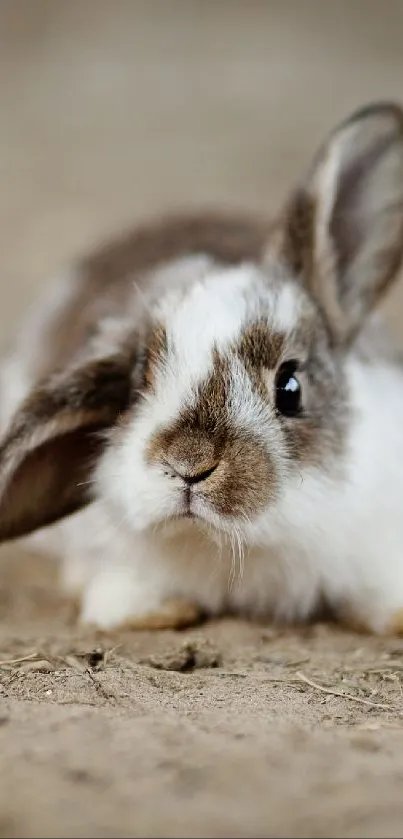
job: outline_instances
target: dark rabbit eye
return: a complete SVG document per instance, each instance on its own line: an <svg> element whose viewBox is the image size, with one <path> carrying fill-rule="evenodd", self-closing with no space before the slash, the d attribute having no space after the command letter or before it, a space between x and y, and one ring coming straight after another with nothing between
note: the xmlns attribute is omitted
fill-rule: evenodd
<svg viewBox="0 0 403 839"><path fill-rule="evenodd" d="M297 366L296 362L286 362L281 366L276 379L276 407L279 412L285 416L290 417L296 416L301 412L302 400L301 386L296 374L297 370Z"/></svg>

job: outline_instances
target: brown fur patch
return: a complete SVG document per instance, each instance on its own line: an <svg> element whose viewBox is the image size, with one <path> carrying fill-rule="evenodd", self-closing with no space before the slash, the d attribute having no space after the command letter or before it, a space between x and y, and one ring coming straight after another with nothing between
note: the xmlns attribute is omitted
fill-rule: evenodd
<svg viewBox="0 0 403 839"><path fill-rule="evenodd" d="M95 278L99 285L104 287L114 284L117 280L129 277L135 272L145 272L161 264L185 255L205 253L225 263L233 264L247 260L259 260L267 233L267 221L243 214L211 212L173 214L141 226L110 243L86 260L84 267L86 274Z"/></svg>
<svg viewBox="0 0 403 839"><path fill-rule="evenodd" d="M250 324L245 329L237 346L236 351L241 359L251 379L256 390L265 402L270 399L264 377L264 371L274 370L278 365L285 347L285 337L279 333L269 330L267 323L262 321Z"/></svg>
<svg viewBox="0 0 403 839"><path fill-rule="evenodd" d="M157 370L167 353L167 337L166 330L163 325L158 323L153 326L148 340L144 370L143 379L145 387L149 389L153 388L155 382L155 378Z"/></svg>
<svg viewBox="0 0 403 839"><path fill-rule="evenodd" d="M125 621L124 626L131 629L158 631L173 629L174 630L184 629L197 624L202 620L203 615L201 609L195 604L189 601L178 598L173 598L167 600L162 603L159 609L137 618L133 617Z"/></svg>
<svg viewBox="0 0 403 839"><path fill-rule="evenodd" d="M9 539L21 536L71 513L89 502L91 486L89 479L95 459L100 453L104 444L99 432L109 428L127 405L130 397L131 375L131 360L129 356L89 361L82 367L51 378L49 382L38 387L22 405L11 424L10 430L0 449L0 539Z"/></svg>
<svg viewBox="0 0 403 839"><path fill-rule="evenodd" d="M315 201L303 188L295 190L275 225L271 236L268 240L266 254L268 258L273 257L286 266L294 277L307 279L312 275L314 238Z"/></svg>
<svg viewBox="0 0 403 839"><path fill-rule="evenodd" d="M178 474L189 476L197 476L211 469L213 473L197 487L197 491L219 513L225 516L251 515L266 504L275 494L276 479L274 469L266 451L258 440L241 431L234 431L228 413L229 371L228 363L215 353L212 373L200 387L199 396L193 407L183 411L177 421L168 428L157 433L150 441L147 452L149 462L166 463L174 467Z"/></svg>
<svg viewBox="0 0 403 839"><path fill-rule="evenodd" d="M227 413L229 380L229 370L227 362L215 353L212 373L200 387L199 394L194 405L181 413L176 423L154 435L149 444L147 454L148 462L172 462L186 464L189 476L195 475L205 471L220 460L224 446L230 432Z"/></svg>
<svg viewBox="0 0 403 839"><path fill-rule="evenodd" d="M361 634L373 634L374 632L370 624L370 620L366 621L363 617L358 617L352 614L351 610L342 610L341 614L338 616L343 625L355 632ZM396 611L384 630L381 634L391 636L403 636L403 607Z"/></svg>
<svg viewBox="0 0 403 839"><path fill-rule="evenodd" d="M352 612L351 608L343 608L338 611L338 619L344 626L358 634L368 635L375 633L371 625L370 619L366 620L363 616L359 617ZM397 610L385 628L381 633L382 635L399 636L403 636L403 607Z"/></svg>
<svg viewBox="0 0 403 839"><path fill-rule="evenodd" d="M87 344L100 318L107 314L126 315L128 302L133 292L133 278L143 291L146 274L164 263L184 256L203 253L226 264L234 264L247 260L260 261L269 227L268 222L256 217L233 213L210 212L170 215L140 226L107 244L77 264L80 280L79 289L61 315L51 321L43 335L39 366L33 373L36 378L40 378L69 363Z"/></svg>
<svg viewBox="0 0 403 839"><path fill-rule="evenodd" d="M266 402L275 407L275 384L276 374L282 361L295 361L298 368L296 374L302 388L302 412L300 416L288 419L279 414L278 419L286 436L290 456L300 463L320 463L328 452L342 454L348 413L344 377L342 369L330 348L327 333L314 307L302 305L297 327L289 338L271 331L264 321L251 324L245 329L237 348L255 389ZM266 382L268 370L275 371L272 390L268 391Z"/></svg>
<svg viewBox="0 0 403 839"><path fill-rule="evenodd" d="M342 360L330 345L327 331L319 318L313 316L301 319L289 348L289 356L301 361L301 369L296 373L302 387L302 412L297 418L279 417L286 435L290 457L301 464L329 466L329 456L334 464L337 457L341 469L350 417L347 388Z"/></svg>
<svg viewBox="0 0 403 839"><path fill-rule="evenodd" d="M274 500L277 488L277 476L269 456L261 443L245 434L240 434L228 439L220 466L214 472L208 482L203 495L221 515L241 517L253 515L265 506L270 500Z"/></svg>
<svg viewBox="0 0 403 839"><path fill-rule="evenodd" d="M362 619L349 614L350 615L345 615L339 616L339 620L342 625L347 629L359 635L366 635L373 634L373 629L370 627L369 622L367 623Z"/></svg>
<svg viewBox="0 0 403 839"><path fill-rule="evenodd" d="M274 369L277 365L284 349L285 341L284 335L269 330L267 323L262 321L252 323L245 328L237 347L237 351L243 362L249 368L251 367L257 370L264 368L269 370Z"/></svg>
<svg viewBox="0 0 403 839"><path fill-rule="evenodd" d="M186 415L186 421L189 426L198 427L207 435L213 434L219 443L228 433L228 419L227 412L229 388L230 384L228 362L215 351L213 355L213 366L212 371L206 382L200 386L198 398L194 407L187 410Z"/></svg>

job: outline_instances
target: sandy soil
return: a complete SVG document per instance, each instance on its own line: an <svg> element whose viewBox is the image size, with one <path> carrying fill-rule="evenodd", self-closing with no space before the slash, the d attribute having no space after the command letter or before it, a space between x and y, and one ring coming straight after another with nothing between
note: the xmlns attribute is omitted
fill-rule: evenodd
<svg viewBox="0 0 403 839"><path fill-rule="evenodd" d="M296 836L401 836L403 817L403 704L402 699L403 641L360 638L326 625L280 631L227 620L182 633L131 633L109 636L78 632L71 606L58 597L54 569L33 558L16 562L10 551L3 565L0 608L1 680L0 740L1 744L0 829L1 836Z"/></svg>
<svg viewBox="0 0 403 839"><path fill-rule="evenodd" d="M56 565L6 546L1 552L0 573L0 837L221 836L402 836L403 827L403 640L359 637L325 624L281 631L226 620L183 633L96 635L78 630L73 607L58 595ZM0 329L6 342L18 315L45 280L67 260L120 227L163 207L208 204L274 209L328 127L364 100L401 96L403 72L403 4L397 0L303 0L174 2L125 0L0 0ZM387 308L393 327L401 328L403 295L401 286Z"/></svg>

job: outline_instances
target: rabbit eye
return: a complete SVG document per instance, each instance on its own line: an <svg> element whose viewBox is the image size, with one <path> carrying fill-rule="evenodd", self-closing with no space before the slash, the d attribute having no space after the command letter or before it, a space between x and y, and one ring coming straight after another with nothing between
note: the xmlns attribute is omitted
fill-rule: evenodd
<svg viewBox="0 0 403 839"><path fill-rule="evenodd" d="M296 362L292 361L283 364L279 370L276 380L276 409L283 415L289 417L294 417L301 413L302 405L302 395L301 386L296 374L298 366Z"/></svg>

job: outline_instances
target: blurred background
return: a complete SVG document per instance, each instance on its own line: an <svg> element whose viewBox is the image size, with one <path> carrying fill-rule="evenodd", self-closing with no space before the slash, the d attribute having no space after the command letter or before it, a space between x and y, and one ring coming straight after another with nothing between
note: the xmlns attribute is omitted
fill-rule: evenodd
<svg viewBox="0 0 403 839"><path fill-rule="evenodd" d="M0 0L0 327L3 339L8 337L22 308L34 297L40 285L69 259L141 218L166 208L205 205L249 207L272 212L308 161L314 149L329 128L352 109L369 100L382 97L403 99L403 0L99 0ZM399 291L399 305L388 305L396 324L403 309L403 293Z"/></svg>

